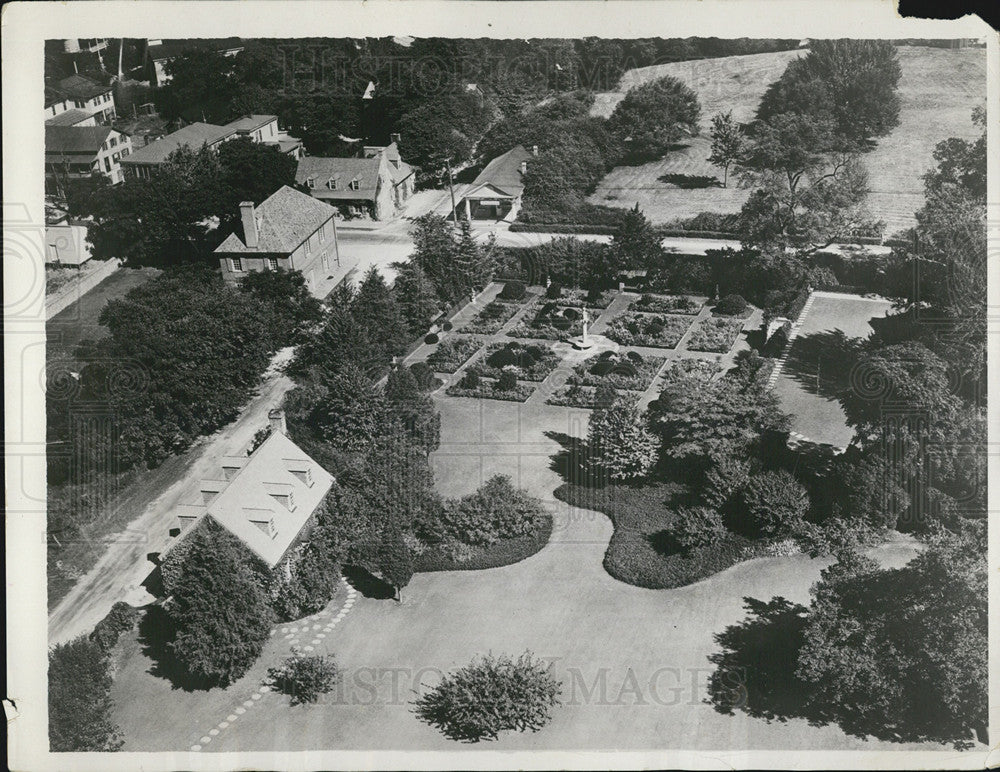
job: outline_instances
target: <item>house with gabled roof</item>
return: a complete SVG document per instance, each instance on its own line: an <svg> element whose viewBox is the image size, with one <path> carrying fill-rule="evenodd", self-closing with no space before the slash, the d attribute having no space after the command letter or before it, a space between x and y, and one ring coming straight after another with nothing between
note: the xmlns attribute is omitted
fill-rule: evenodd
<svg viewBox="0 0 1000 772"><path fill-rule="evenodd" d="M462 199L458 206L458 214L466 219L513 220L519 210L524 187L524 179L529 161L537 154L537 147L530 152L520 144L502 155L490 161L466 190L462 194Z"/></svg>
<svg viewBox="0 0 1000 772"><path fill-rule="evenodd" d="M58 185L67 179L77 179L97 174L105 175L113 185L123 180L121 164L128 156L131 150L130 138L108 126L73 126L45 125L45 169L47 179Z"/></svg>
<svg viewBox="0 0 1000 772"><path fill-rule="evenodd" d="M335 208L288 186L283 186L258 206L249 200L240 204L240 226L215 249L224 280L228 283L237 283L250 272L268 270L301 271L309 291L318 296L323 296L323 280L334 264L339 264L334 228Z"/></svg>
<svg viewBox="0 0 1000 772"><path fill-rule="evenodd" d="M112 87L97 82L83 75L75 74L54 82L45 82L45 120L50 119L70 110L81 110L94 117L97 123L110 123L116 116L116 111Z"/></svg>
<svg viewBox="0 0 1000 772"><path fill-rule="evenodd" d="M176 507L176 525L179 537L165 557L206 519L212 520L234 536L269 569L289 574L296 550L307 538L315 522L315 515L334 482L334 477L294 443L288 436L283 412L277 408L269 413L270 433L263 442L249 453L220 458L215 478L202 480L192 488L189 502Z"/></svg>
<svg viewBox="0 0 1000 772"><path fill-rule="evenodd" d="M140 179L150 180L173 153L183 147L196 151L203 147L214 148L223 142L236 137L236 129L229 127L223 127L201 122L195 122L140 147L134 148L133 153L123 165L128 176Z"/></svg>

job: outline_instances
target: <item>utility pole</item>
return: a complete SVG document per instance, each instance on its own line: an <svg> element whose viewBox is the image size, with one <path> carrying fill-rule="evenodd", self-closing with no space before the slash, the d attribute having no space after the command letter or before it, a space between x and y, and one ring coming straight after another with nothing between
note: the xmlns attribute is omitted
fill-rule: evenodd
<svg viewBox="0 0 1000 772"><path fill-rule="evenodd" d="M452 218L456 228L458 224L457 215L457 208L455 198L453 183L453 176L449 157L446 161L449 188L450 192L452 214Z"/></svg>
<svg viewBox="0 0 1000 772"><path fill-rule="evenodd" d="M338 269L341 265L339 250L339 244L338 233L336 223L336 217L334 217L330 220L333 224L333 233L335 252L335 258L337 263Z"/></svg>

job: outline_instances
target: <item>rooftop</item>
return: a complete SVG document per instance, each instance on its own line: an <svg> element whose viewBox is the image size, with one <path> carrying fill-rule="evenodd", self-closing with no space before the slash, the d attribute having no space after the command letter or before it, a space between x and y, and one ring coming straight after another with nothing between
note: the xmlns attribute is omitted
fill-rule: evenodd
<svg viewBox="0 0 1000 772"><path fill-rule="evenodd" d="M178 56L185 51L194 49L224 51L243 48L243 41L237 37L229 38L166 39L150 42L147 49L148 54L153 61L158 61Z"/></svg>
<svg viewBox="0 0 1000 772"><path fill-rule="evenodd" d="M314 180L316 192L324 198L355 200L359 199L374 200L376 196L380 160L379 156L368 158L332 158L308 156L299 159L296 175L296 184L305 184L309 178ZM350 189L349 184L354 180L358 180L358 190ZM331 189L327 183L332 179L336 181L336 189Z"/></svg>
<svg viewBox="0 0 1000 772"><path fill-rule="evenodd" d="M57 85L56 90L76 99L89 99L94 97L111 91L111 85L102 85L84 76L76 74L60 80Z"/></svg>
<svg viewBox="0 0 1000 772"><path fill-rule="evenodd" d="M207 144L211 145L235 133L235 129L199 122L195 122L133 151L131 155L122 160L127 163L164 163L170 155L182 147L189 147L196 150Z"/></svg>
<svg viewBox="0 0 1000 772"><path fill-rule="evenodd" d="M107 126L86 127L45 125L45 151L47 156L54 154L69 153L77 154L88 153L95 155L101 148L113 129Z"/></svg>
<svg viewBox="0 0 1000 772"><path fill-rule="evenodd" d="M57 115L46 120L46 126L72 126L86 120L94 118L92 114L82 109L74 108L65 111Z"/></svg>
<svg viewBox="0 0 1000 772"><path fill-rule="evenodd" d="M188 519L197 519L207 514L234 535L273 569L296 540L311 515L324 499L332 484L334 478L281 431L275 431L247 458L224 458L220 465L220 476L230 479L201 481L200 492L210 500L198 504L184 505L177 510L178 516Z"/></svg>
<svg viewBox="0 0 1000 772"><path fill-rule="evenodd" d="M509 151L489 162L472 183L466 195L473 192L481 186L488 185L512 196L517 196L522 193L524 186L521 170L521 164L533 157L531 152L521 145L517 145Z"/></svg>
<svg viewBox="0 0 1000 772"><path fill-rule="evenodd" d="M273 115L253 114L241 117L227 124L226 127L232 129L237 132L250 132L277 120L277 116Z"/></svg>
<svg viewBox="0 0 1000 772"><path fill-rule="evenodd" d="M258 234L258 245L254 248L247 247L241 230L229 235L215 251L217 253L290 254L335 214L335 210L321 201L287 186L283 186L258 206L255 210Z"/></svg>

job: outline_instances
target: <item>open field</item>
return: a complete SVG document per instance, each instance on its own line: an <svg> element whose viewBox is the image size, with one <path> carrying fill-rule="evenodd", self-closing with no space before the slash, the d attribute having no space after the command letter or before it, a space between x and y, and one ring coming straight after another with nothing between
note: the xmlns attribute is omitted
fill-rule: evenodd
<svg viewBox="0 0 1000 772"><path fill-rule="evenodd" d="M637 202L654 224L693 216L703 211L726 213L738 212L749 192L734 186L685 189L662 179L670 175L722 178L722 170L709 164L710 143L708 132L712 116L730 110L739 121L749 120L767 86L779 77L788 61L799 52L781 52L670 64L632 70L623 75L620 91L598 95L592 113L608 116L629 86L671 74L694 88L702 105L701 134L661 159L644 165L616 167L601 181L588 201L609 206L631 207ZM952 50L926 47L904 46L897 48L902 71L899 89L901 100L900 125L864 158L870 173L870 208L874 216L886 222L886 235L915 224L913 214L923 203L922 175L934 165L933 150L938 142L949 137L974 138L979 132L970 119L973 107L984 102L986 83L986 58L984 49L971 48Z"/></svg>

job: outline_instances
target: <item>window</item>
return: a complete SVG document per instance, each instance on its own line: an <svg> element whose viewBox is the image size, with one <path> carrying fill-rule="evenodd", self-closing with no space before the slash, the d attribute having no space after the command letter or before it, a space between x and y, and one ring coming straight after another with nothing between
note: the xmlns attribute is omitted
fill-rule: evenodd
<svg viewBox="0 0 1000 772"><path fill-rule="evenodd" d="M327 187L331 190L336 190L338 187L337 178L331 177L327 183Z"/></svg>
<svg viewBox="0 0 1000 772"><path fill-rule="evenodd" d="M304 243L304 252L307 257L311 255L312 249L312 243L311 245L312 237L308 237Z"/></svg>
<svg viewBox="0 0 1000 772"><path fill-rule="evenodd" d="M238 258L231 258L230 261L231 272L242 272L243 270L242 259Z"/></svg>
<svg viewBox="0 0 1000 772"><path fill-rule="evenodd" d="M105 93L104 96L103 101L106 103L110 101L111 99L110 93Z"/></svg>
<svg viewBox="0 0 1000 772"><path fill-rule="evenodd" d="M279 269L279 263L278 259L273 257L266 258L267 266L268 270L275 271Z"/></svg>
<svg viewBox="0 0 1000 772"><path fill-rule="evenodd" d="M351 190L355 190L355 191L360 189L360 184L359 180L355 179L351 181L349 186Z"/></svg>
<svg viewBox="0 0 1000 772"><path fill-rule="evenodd" d="M111 159L107 157L105 157L104 161L105 165L105 170L108 172L112 171L111 170Z"/></svg>
<svg viewBox="0 0 1000 772"><path fill-rule="evenodd" d="M123 148L120 153L121 157L123 158L129 155L130 153L129 149L127 148Z"/></svg>
<svg viewBox="0 0 1000 772"><path fill-rule="evenodd" d="M110 147L114 147L117 145L117 141L116 137L112 135L109 139L109 143Z"/></svg>
<svg viewBox="0 0 1000 772"><path fill-rule="evenodd" d="M315 187L315 179L314 177L311 177L307 178L306 183L307 187L311 189Z"/></svg>
<svg viewBox="0 0 1000 772"><path fill-rule="evenodd" d="M321 227L318 232L318 239L320 244L323 244L325 242L326 232L326 222Z"/></svg>
<svg viewBox="0 0 1000 772"><path fill-rule="evenodd" d="M85 107L85 102L80 100L74 100L74 106L81 109Z"/></svg>
<svg viewBox="0 0 1000 772"><path fill-rule="evenodd" d="M115 163L119 162L121 155L118 153L114 153L112 157L112 158Z"/></svg>

